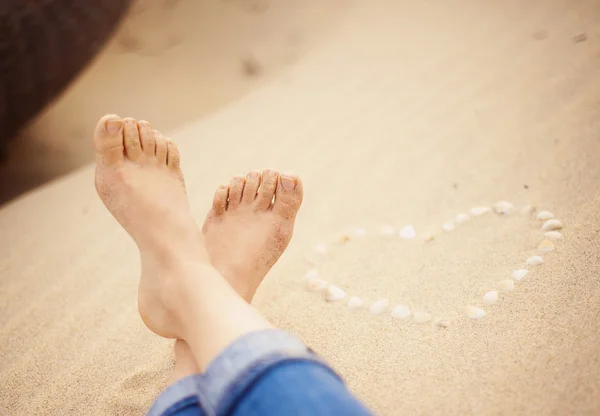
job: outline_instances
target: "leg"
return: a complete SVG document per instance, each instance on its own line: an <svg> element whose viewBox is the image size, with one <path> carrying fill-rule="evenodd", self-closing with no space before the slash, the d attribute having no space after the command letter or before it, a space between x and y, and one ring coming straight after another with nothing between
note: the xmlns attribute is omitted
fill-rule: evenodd
<svg viewBox="0 0 600 416"><path fill-rule="evenodd" d="M250 303L258 287L270 269L279 258L291 240L295 218L302 201L303 193L301 180L294 175L282 175L271 170L253 171L244 176L235 176L230 184L218 187L215 193L212 207L203 225L202 232L211 262L241 297ZM175 346L175 369L168 385L173 384L186 377L200 372L192 354L185 341L177 340ZM230 256L235 251L236 257Z"/></svg>
<svg viewBox="0 0 600 416"><path fill-rule="evenodd" d="M340 380L298 340L286 333L272 329L269 323L231 288L238 282L231 275L229 282L212 266L204 242L204 236L198 233L188 205L176 146L150 128L147 123L107 115L98 125L94 142L97 154L96 184L98 192L106 206L137 243L141 255L142 273L138 301L139 313L149 329L162 336L185 340L192 354L185 351L186 344L178 341L177 350L182 362L193 355L197 369L205 372L184 384L177 384L165 393L182 397L170 407L153 407L151 414L186 414L201 408L215 414L227 414L246 403L249 393L275 376L286 378L285 365L291 362L300 362L308 365L298 377L318 389L324 388L334 396L344 394L338 402L314 402L315 407L327 412L341 408L338 403L358 404L344 388ZM261 217L268 218L275 228L265 227L265 235L279 236L278 246L285 247L291 235L291 226L301 199L301 185L295 177L283 177L272 182L273 193L255 193L255 201L250 204ZM224 230L236 231L232 221L242 215L236 209L243 204L243 190L238 205L236 195L229 190L225 212L231 207L232 216L221 215L214 223ZM291 393L309 395L310 390L294 391L279 386L273 393L283 401L290 401ZM256 291L252 284L260 274L254 270L244 278L243 293L250 294ZM256 260L252 265L262 265L264 274L275 260ZM329 377L314 372L312 378L306 370L316 366L325 370ZM212 227L209 223L205 228L207 239ZM309 410L301 407L293 410L302 413ZM230 271L244 273L233 266ZM277 258L282 253L273 250ZM270 189L268 181L263 188Z"/></svg>
<svg viewBox="0 0 600 416"><path fill-rule="evenodd" d="M106 206L137 243L140 252L142 268L138 297L138 306L141 317L150 330L164 337L183 339L190 345L199 368L204 369L217 354L237 338L255 330L271 328L270 324L241 298L211 264L202 237L198 235L195 221L190 210L179 164L179 154L175 145L151 129L148 123L106 115L100 122L96 130L94 142L97 155L96 188Z"/></svg>

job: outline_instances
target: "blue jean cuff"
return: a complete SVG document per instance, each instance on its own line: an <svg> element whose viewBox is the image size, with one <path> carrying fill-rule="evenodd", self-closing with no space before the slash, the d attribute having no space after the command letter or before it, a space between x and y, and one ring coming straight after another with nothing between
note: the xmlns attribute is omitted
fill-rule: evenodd
<svg viewBox="0 0 600 416"><path fill-rule="evenodd" d="M200 407L205 414L214 416L226 414L231 411L243 396L261 376L270 368L279 363L293 361L311 361L331 371L335 376L340 378L305 345L300 340L288 333L277 329L269 329L251 333L241 337L227 347L211 362L204 373L187 377L168 387L158 398L148 413L149 416L156 416L163 415L178 403L189 401L195 395Z"/></svg>

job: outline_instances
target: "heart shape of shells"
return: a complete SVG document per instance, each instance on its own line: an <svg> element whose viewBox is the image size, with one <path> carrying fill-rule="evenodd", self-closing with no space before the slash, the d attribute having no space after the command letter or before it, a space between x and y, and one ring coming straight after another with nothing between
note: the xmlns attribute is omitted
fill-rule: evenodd
<svg viewBox="0 0 600 416"><path fill-rule="evenodd" d="M321 243L315 246L314 251L309 257L309 262L312 267L305 275L306 287L308 291L320 294L326 302L345 302L348 309L354 310L363 309L368 310L371 315L389 314L393 317L403 319L411 318L418 324L425 324L433 321L438 326L446 328L450 325L450 321L442 317L435 317L425 310L412 310L408 305L402 304L391 305L387 299L379 299L368 305L356 294L348 295L345 289L320 278L320 274L318 269L319 261L315 261L315 256L320 259L326 259L330 249L329 244ZM518 267L513 270L509 278L497 282L494 288L481 295L480 307L473 304L465 305L463 313L469 318L480 319L486 315L485 306L494 304L498 301L500 292L510 292L520 280L526 276L531 268L542 265L544 261L542 256L555 250L555 241L563 239L562 229L563 225L550 211L542 210L535 215L535 219L541 222L540 231L540 242L536 248L538 254L525 259L525 268ZM492 206L477 206L472 208L466 213L458 213L453 220L441 225L441 232L448 233L452 232L465 223L487 214L495 214L499 216L507 216L518 212L513 204L507 201L501 201ZM399 229L389 225L382 226L377 232L383 238L397 238L405 240L419 240L425 245L435 240L435 234L426 234L417 239L417 232L414 226L409 224ZM343 244L353 239L367 235L368 231L362 228L356 228L352 232L336 237L336 244ZM536 210L533 206L527 205L520 210L520 214L526 216L533 216Z"/></svg>

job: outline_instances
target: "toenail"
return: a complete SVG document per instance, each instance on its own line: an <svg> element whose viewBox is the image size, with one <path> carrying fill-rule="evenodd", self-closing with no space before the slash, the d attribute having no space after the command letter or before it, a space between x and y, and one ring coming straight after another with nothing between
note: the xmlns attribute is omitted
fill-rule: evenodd
<svg viewBox="0 0 600 416"><path fill-rule="evenodd" d="M120 130L122 126L122 120L110 120L106 122L106 124L107 132L112 135L117 134Z"/></svg>
<svg viewBox="0 0 600 416"><path fill-rule="evenodd" d="M126 121L125 119L126 124L131 125L135 125L135 120L131 119L127 119Z"/></svg>
<svg viewBox="0 0 600 416"><path fill-rule="evenodd" d="M284 190L289 191L293 190L296 186L296 179L291 177L285 176L282 175L280 178L282 186Z"/></svg>
<svg viewBox="0 0 600 416"><path fill-rule="evenodd" d="M247 176L248 176L248 179L257 179L259 177L259 173L254 171L250 171L252 172L249 172Z"/></svg>

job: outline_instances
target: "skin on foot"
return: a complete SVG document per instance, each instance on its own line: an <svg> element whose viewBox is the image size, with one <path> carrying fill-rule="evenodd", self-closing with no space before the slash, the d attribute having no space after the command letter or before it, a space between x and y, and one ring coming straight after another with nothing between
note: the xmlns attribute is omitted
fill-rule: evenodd
<svg viewBox="0 0 600 416"><path fill-rule="evenodd" d="M302 202L303 194L302 183L299 177L289 174L284 174L271 170L249 172L246 176L235 176L228 185L222 185L216 190L212 207L204 223L202 231L211 262L215 267L244 299L250 302L262 280L287 247L291 239L296 216Z"/></svg>
<svg viewBox="0 0 600 416"><path fill-rule="evenodd" d="M250 302L263 279L288 245L292 235L295 218L302 201L302 185L300 179L293 175L283 175L273 170L250 172L246 177L240 176L234 177L229 185L221 186L216 190L212 209L208 215L202 230L211 261L215 267L227 280L240 296ZM178 339L175 344L175 369L170 380L171 384L187 376L201 372L186 342Z"/></svg>
<svg viewBox="0 0 600 416"><path fill-rule="evenodd" d="M96 189L105 206L137 243L141 255L142 273L138 295L138 306L141 317L149 329L161 336L173 338L181 337L180 321L176 315L180 293L188 282L180 281L190 274L180 270L188 265L211 267L202 240L198 235L196 224L189 206L181 171L179 153L175 144L150 127L148 122L108 115L102 118L97 125L93 141L97 160L95 179Z"/></svg>

